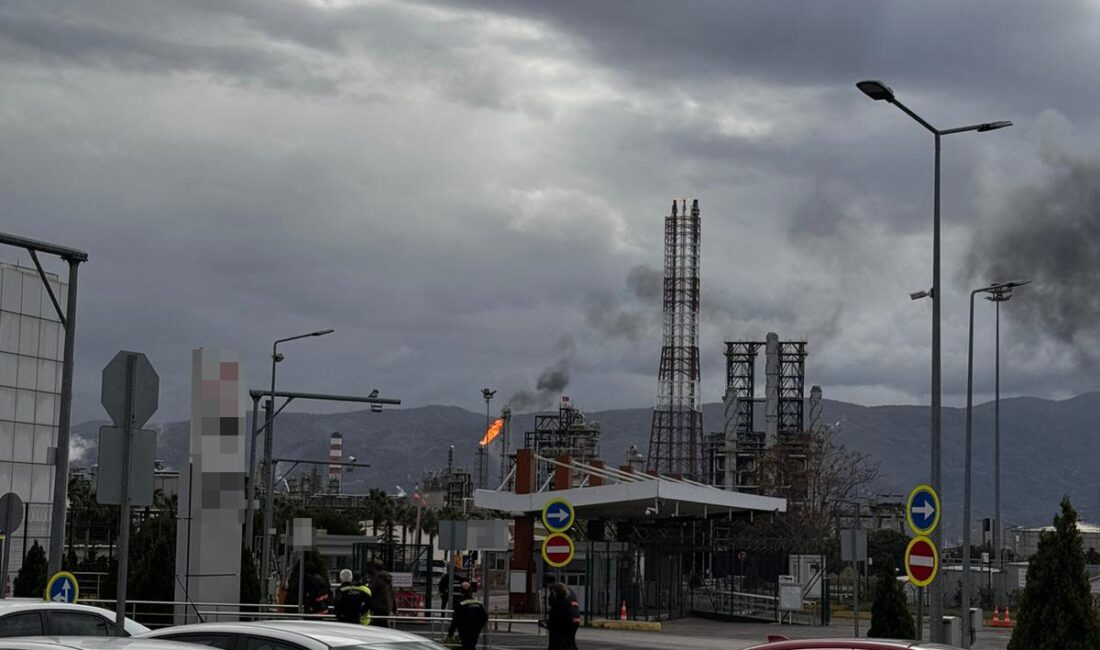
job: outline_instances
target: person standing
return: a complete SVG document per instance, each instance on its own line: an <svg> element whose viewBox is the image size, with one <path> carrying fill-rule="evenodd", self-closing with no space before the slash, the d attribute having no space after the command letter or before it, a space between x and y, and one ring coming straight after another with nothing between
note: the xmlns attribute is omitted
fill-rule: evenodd
<svg viewBox="0 0 1100 650"><path fill-rule="evenodd" d="M345 569L339 573L341 584L337 590L334 600L334 614L337 621L353 624L370 625L370 588L354 584L352 571Z"/></svg>
<svg viewBox="0 0 1100 650"><path fill-rule="evenodd" d="M576 639L576 633L580 623L580 611L575 595L563 583L555 583L550 587L549 602L549 607L545 624L548 634L548 650L577 650Z"/></svg>
<svg viewBox="0 0 1100 650"><path fill-rule="evenodd" d="M389 617L396 615L396 601L394 592L392 575L385 569L381 562L376 559L371 562L373 569L373 575L370 582L371 598L371 609L373 617L381 617L381 626L392 627Z"/></svg>
<svg viewBox="0 0 1100 650"><path fill-rule="evenodd" d="M473 586L468 582L462 582L459 588L459 594L456 601L448 634L452 638L457 631L462 650L476 650L478 640L482 631L488 620L488 616L482 603L473 597Z"/></svg>

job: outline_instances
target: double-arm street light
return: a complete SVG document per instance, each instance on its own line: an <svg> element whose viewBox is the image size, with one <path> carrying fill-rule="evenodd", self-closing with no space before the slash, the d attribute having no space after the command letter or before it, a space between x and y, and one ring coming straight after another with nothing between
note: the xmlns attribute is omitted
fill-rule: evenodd
<svg viewBox="0 0 1100 650"><path fill-rule="evenodd" d="M941 136L971 131L984 132L1011 126L1013 122L1007 121L989 122L948 129L938 129L896 99L892 90L881 81L869 80L857 83L857 88L873 100L887 102L896 106L934 135L934 198L933 221L933 262L932 287L929 293L932 300L931 403L931 487L942 496L941 465L942 416L941 411L941 339L940 332L941 310L940 267L940 218ZM943 612L942 581L932 583L931 606L931 640L943 642L942 618ZM933 544L942 549L942 528L937 528L933 533Z"/></svg>
<svg viewBox="0 0 1100 650"><path fill-rule="evenodd" d="M1013 289L1030 283L1030 279L1005 282L999 282L971 291L969 306L968 359L965 444L964 493L961 594L963 614L963 648L969 648L971 643L969 631L971 627L970 614L971 577L970 573L971 555L970 549L971 541L971 506L973 379L974 315L975 296L980 293L985 293L1003 300L1007 300Z"/></svg>

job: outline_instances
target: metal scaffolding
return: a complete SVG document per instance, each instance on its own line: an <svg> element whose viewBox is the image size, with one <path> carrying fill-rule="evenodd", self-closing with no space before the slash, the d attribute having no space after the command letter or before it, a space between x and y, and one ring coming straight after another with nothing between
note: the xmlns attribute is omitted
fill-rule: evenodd
<svg viewBox="0 0 1100 650"><path fill-rule="evenodd" d="M693 200L689 213L686 199L680 199L678 203L674 200L671 214L665 218L665 244L663 292L664 328L658 380L659 391L653 415L647 469L665 474L701 478L704 445L699 390L700 371L698 341L700 245L700 215L698 200Z"/></svg>

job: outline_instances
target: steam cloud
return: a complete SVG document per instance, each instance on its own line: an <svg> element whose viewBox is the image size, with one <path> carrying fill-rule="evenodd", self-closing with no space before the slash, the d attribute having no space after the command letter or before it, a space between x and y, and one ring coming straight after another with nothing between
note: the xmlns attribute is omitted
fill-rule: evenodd
<svg viewBox="0 0 1100 650"><path fill-rule="evenodd" d="M967 275L975 282L1003 281L1025 277L1034 279L1035 283L1019 290L1021 296L1003 311L1025 327L1034 338L1051 337L1062 344L1073 345L1093 365L1100 359L1094 350L1100 321L1100 294L1096 289L1100 284L1100 160L1083 160L1060 154L1053 162L1053 174L1043 183L1016 188L997 217L995 227L979 231L973 242Z"/></svg>
<svg viewBox="0 0 1100 650"><path fill-rule="evenodd" d="M569 357L563 357L554 364L544 369L537 379L535 391L521 390L513 394L508 401L509 407L518 412L542 409L549 407L570 382L569 366Z"/></svg>

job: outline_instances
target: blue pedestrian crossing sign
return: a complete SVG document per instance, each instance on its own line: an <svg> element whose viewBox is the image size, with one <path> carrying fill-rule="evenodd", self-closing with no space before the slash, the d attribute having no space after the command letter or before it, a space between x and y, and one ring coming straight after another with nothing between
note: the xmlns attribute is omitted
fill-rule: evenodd
<svg viewBox="0 0 1100 650"><path fill-rule="evenodd" d="M575 517L574 509L570 503L564 499L556 498L548 501L544 506L542 512L542 521L547 530L554 532L560 532L568 530L573 525Z"/></svg>
<svg viewBox="0 0 1100 650"><path fill-rule="evenodd" d="M53 575L47 585L45 592L45 600L50 602L73 603L77 601L79 590L78 582L72 573L64 571L60 571Z"/></svg>
<svg viewBox="0 0 1100 650"><path fill-rule="evenodd" d="M907 522L915 534L922 536L930 534L938 525L940 518L940 500L934 489L930 486L922 484L913 489L908 498L906 510Z"/></svg>

